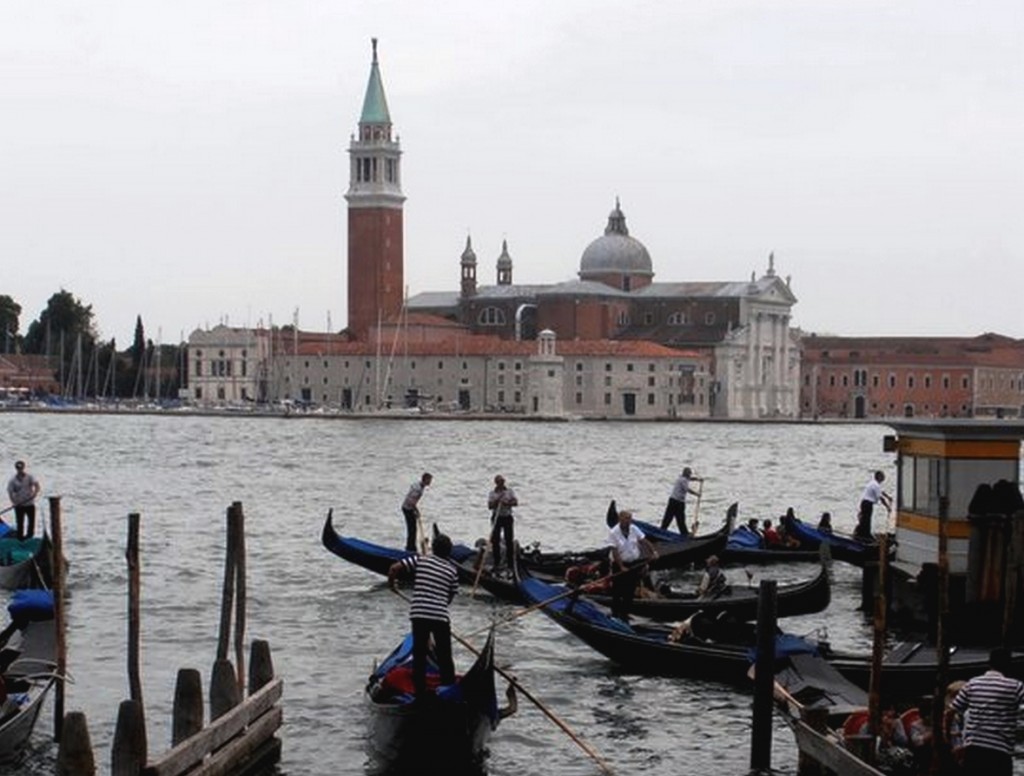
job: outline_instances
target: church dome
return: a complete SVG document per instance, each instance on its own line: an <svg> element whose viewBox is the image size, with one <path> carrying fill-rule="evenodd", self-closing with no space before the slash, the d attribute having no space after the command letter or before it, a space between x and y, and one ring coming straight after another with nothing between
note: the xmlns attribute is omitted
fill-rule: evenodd
<svg viewBox="0 0 1024 776"><path fill-rule="evenodd" d="M629 235L624 216L616 199L615 209L610 213L607 226L603 235L590 243L582 254L579 277L586 279L590 276L607 274L611 273L652 275L652 262L646 247L639 241Z"/></svg>

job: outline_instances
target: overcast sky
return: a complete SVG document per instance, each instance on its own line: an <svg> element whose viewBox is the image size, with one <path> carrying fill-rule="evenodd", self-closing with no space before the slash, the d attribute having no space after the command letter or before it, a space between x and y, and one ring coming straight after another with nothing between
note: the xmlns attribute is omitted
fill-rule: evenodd
<svg viewBox="0 0 1024 776"><path fill-rule="evenodd" d="M472 235L481 282L492 283L502 239L507 237L517 283L546 283L575 278L582 252L601 232L618 195L632 235L648 246L657 281L743 280L765 270L769 251L798 298L793 323L807 330L846 335L975 335L989 330L1024 338L1024 14L1019 0L972 2L866 0L625 2L578 0L330 2L200 1L71 3L7 0L0 7L0 291L23 305L22 332L61 287L92 305L101 334L126 347L141 313L148 338L174 343L198 326L290 323L297 308L303 329L345 326L347 147L358 121L371 61L370 37L377 37L385 91L403 152L406 281L410 293L458 288L459 260L467 233Z"/></svg>

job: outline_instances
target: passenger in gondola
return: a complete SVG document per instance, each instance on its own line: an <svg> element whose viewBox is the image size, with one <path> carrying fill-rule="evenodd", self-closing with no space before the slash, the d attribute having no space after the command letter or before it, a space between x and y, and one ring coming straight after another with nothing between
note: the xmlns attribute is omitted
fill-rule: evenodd
<svg viewBox="0 0 1024 776"><path fill-rule="evenodd" d="M657 557L658 553L644 534L632 521L632 512L623 509L619 514L618 524L609 530L608 543L612 566L612 615L628 623L629 610L646 566L646 561Z"/></svg>
<svg viewBox="0 0 1024 776"><path fill-rule="evenodd" d="M720 566L717 555L711 555L706 561L706 567L697 589L697 596L703 600L711 600L716 599L726 592L728 588L728 581L724 572Z"/></svg>
<svg viewBox="0 0 1024 776"><path fill-rule="evenodd" d="M780 548L782 544L781 538L778 532L773 526L771 519L764 519L762 525L762 534L765 546L770 549Z"/></svg>
<svg viewBox="0 0 1024 776"><path fill-rule="evenodd" d="M790 506L784 515L780 517L778 533L781 544L785 547L795 549L800 548L800 542L795 534L794 527L797 520L794 509Z"/></svg>

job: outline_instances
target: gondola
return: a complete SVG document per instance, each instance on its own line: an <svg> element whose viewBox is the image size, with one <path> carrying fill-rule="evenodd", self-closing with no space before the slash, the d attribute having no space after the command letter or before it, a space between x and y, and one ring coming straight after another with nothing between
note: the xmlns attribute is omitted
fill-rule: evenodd
<svg viewBox="0 0 1024 776"><path fill-rule="evenodd" d="M48 586L52 585L52 543L48 535L20 540L16 538L14 531L0 520L0 526L9 530L0 534L0 589L11 590L22 588Z"/></svg>
<svg viewBox="0 0 1024 776"><path fill-rule="evenodd" d="M635 597L630 607L631 614L661 621L672 621L683 620L699 612L709 615L727 614L735 620L753 620L757 618L758 598L758 588L731 586L721 595L712 599L702 598L695 593L686 593L662 584L657 590ZM831 590L829 571L823 563L815 577L794 584L779 586L777 590L777 616L781 617L815 613L824 610L830 604ZM606 607L610 607L612 599L608 591L586 590L584 596Z"/></svg>
<svg viewBox="0 0 1024 776"><path fill-rule="evenodd" d="M693 616L687 633L677 641L671 640L675 629L663 624L638 622L630 624L609 615L603 607L581 598L563 597L561 587L525 576L519 581L524 598L530 605L540 605L549 617L597 651L627 669L647 674L689 676L743 684L754 654L755 632L753 624L737 622L727 617ZM882 691L884 696L895 698L916 698L934 691L937 660L934 647L922 642L904 642L893 648L882 661ZM871 665L871 655L846 653L834 650L825 642L780 632L776 639L776 658L781 659L795 653L820 654L842 674L862 688L868 687ZM988 662L988 650L977 648L956 648L951 650L948 679L967 678L985 672ZM1024 674L1024 651L1013 651L1015 675Z"/></svg>
<svg viewBox="0 0 1024 776"><path fill-rule="evenodd" d="M364 694L370 711L369 752L373 771L383 773L451 773L466 774L482 772L487 753L487 741L500 720L496 691L492 632L471 668L450 686L437 687L437 669L432 657L428 661L428 698L416 700L413 693L412 676L412 635L408 635L370 675Z"/></svg>
<svg viewBox="0 0 1024 776"><path fill-rule="evenodd" d="M783 522L787 535L797 539L804 548L815 550L826 544L832 558L863 567L866 562L878 560L879 554L879 545L877 541L862 541L851 536L821 531L796 517L789 517ZM893 552L896 548L894 543L890 547Z"/></svg>
<svg viewBox="0 0 1024 776"><path fill-rule="evenodd" d="M322 543L328 550L342 558L381 575L386 575L389 567L395 562L413 554L403 549L386 547L353 537L339 535L333 526L333 509L328 512L322 532ZM517 561L520 566L536 576L548 579L561 579L570 567L607 557L607 548L599 548L583 551L543 552L535 545L517 552ZM669 548L659 548L659 557L651 563L651 568L677 568L700 562L724 547L728 532L727 525L713 533L697 537ZM460 581L473 585L477 582L476 561L480 551L476 548L454 543L451 557L460 568ZM514 579L495 578L487 569L480 576L480 585L497 596L513 600L520 600Z"/></svg>
<svg viewBox="0 0 1024 776"><path fill-rule="evenodd" d="M53 597L48 591L34 590L20 590L14 593L8 607L12 623L0 633L0 697L0 764L8 764L18 761L27 747L44 701L56 679L56 634L53 621Z"/></svg>

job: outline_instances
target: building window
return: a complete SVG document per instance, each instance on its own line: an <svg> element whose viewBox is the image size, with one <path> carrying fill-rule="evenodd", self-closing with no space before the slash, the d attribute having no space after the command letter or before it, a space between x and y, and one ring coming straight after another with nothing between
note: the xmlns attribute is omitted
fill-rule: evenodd
<svg viewBox="0 0 1024 776"><path fill-rule="evenodd" d="M196 377L202 377L202 363L198 358L195 363L195 369L194 369Z"/></svg>
<svg viewBox="0 0 1024 776"><path fill-rule="evenodd" d="M879 375L873 375L872 379L872 383L873 387L878 388L879 386L880 380Z"/></svg>
<svg viewBox="0 0 1024 776"><path fill-rule="evenodd" d="M499 404L503 404L505 400L505 395L504 391L498 391L497 396L497 400Z"/></svg>
<svg viewBox="0 0 1024 776"><path fill-rule="evenodd" d="M967 376L963 376L962 381L962 388L964 389L968 389L969 387L969 377Z"/></svg>
<svg viewBox="0 0 1024 776"><path fill-rule="evenodd" d="M522 367L522 363L520 362L515 362L513 367L515 371L521 371Z"/></svg>
<svg viewBox="0 0 1024 776"><path fill-rule="evenodd" d="M628 326L630 322L628 312L624 311L619 311L617 318L617 325L622 326Z"/></svg>
<svg viewBox="0 0 1024 776"><path fill-rule="evenodd" d="M203 398L203 394L202 387L198 385L195 389L195 397L197 400L201 400Z"/></svg>
<svg viewBox="0 0 1024 776"><path fill-rule="evenodd" d="M829 383L830 387L835 387L836 383L836 380L835 375L830 375L829 378Z"/></svg>
<svg viewBox="0 0 1024 776"><path fill-rule="evenodd" d="M438 370L443 370L444 368L444 361L439 361L438 364Z"/></svg>
<svg viewBox="0 0 1024 776"><path fill-rule="evenodd" d="M644 325L649 326L653 324L654 320L654 316L652 312L644 312Z"/></svg>
<svg viewBox="0 0 1024 776"><path fill-rule="evenodd" d="M626 367L626 371L629 372L633 372L634 370L634 365L631 363L627 363Z"/></svg>
<svg viewBox="0 0 1024 776"><path fill-rule="evenodd" d="M685 312L677 311L669 314L667 321L668 325L675 326L685 325L687 322L687 318Z"/></svg>
<svg viewBox="0 0 1024 776"><path fill-rule="evenodd" d="M576 376L576 380L575 384L578 386L582 386L583 383L582 376Z"/></svg>
<svg viewBox="0 0 1024 776"><path fill-rule="evenodd" d="M505 364L503 361L499 361L497 365L498 371L504 371L505 369Z"/></svg>
<svg viewBox="0 0 1024 776"><path fill-rule="evenodd" d="M707 312L704 317L705 325L713 325L715 322L715 316L714 312Z"/></svg>
<svg viewBox="0 0 1024 776"><path fill-rule="evenodd" d="M582 372L583 370L583 363L581 362L577 362L575 366L576 371L578 372Z"/></svg>
<svg viewBox="0 0 1024 776"><path fill-rule="evenodd" d="M468 369L468 363L464 361L462 363L462 370L464 370L464 371Z"/></svg>
<svg viewBox="0 0 1024 776"><path fill-rule="evenodd" d="M504 385L505 381L505 377L502 373L497 376L497 384L500 385Z"/></svg>
<svg viewBox="0 0 1024 776"><path fill-rule="evenodd" d="M656 371L656 367L654 363L650 363L648 366L648 371L652 373Z"/></svg>
<svg viewBox="0 0 1024 776"><path fill-rule="evenodd" d="M605 371L607 372L611 372L612 370L612 364L610 363L606 363L605 366Z"/></svg>
<svg viewBox="0 0 1024 776"><path fill-rule="evenodd" d="M547 375L550 379L555 377L555 370L552 369L548 370ZM518 385L521 380L521 376L516 375L516 382Z"/></svg>
<svg viewBox="0 0 1024 776"><path fill-rule="evenodd" d="M610 405L611 403L611 394L609 393L605 393L604 396L604 404L606 405Z"/></svg>
<svg viewBox="0 0 1024 776"><path fill-rule="evenodd" d="M651 406L655 405L656 401L655 400L655 394L650 392L647 396L647 404Z"/></svg>
<svg viewBox="0 0 1024 776"><path fill-rule="evenodd" d="M842 377L842 383L843 387L848 387L848 375L844 374Z"/></svg>
<svg viewBox="0 0 1024 776"><path fill-rule="evenodd" d="M888 380L890 389L891 388L895 388L896 386L896 375L894 374L890 374Z"/></svg>
<svg viewBox="0 0 1024 776"><path fill-rule="evenodd" d="M514 384L517 385L521 385L522 381L522 375L516 374L518 375L514 375ZM552 374L548 376L553 376L553 374Z"/></svg>
<svg viewBox="0 0 1024 776"><path fill-rule="evenodd" d="M514 391L514 403L516 404L520 404L522 400L520 391L516 391L515 393Z"/></svg>
<svg viewBox="0 0 1024 776"><path fill-rule="evenodd" d="M226 398L225 389L223 386L217 386L217 397L219 400L223 400Z"/></svg>
<svg viewBox="0 0 1024 776"><path fill-rule="evenodd" d="M576 392L575 395L575 402L577 405L582 404L582 393L580 392Z"/></svg>
<svg viewBox="0 0 1024 776"><path fill-rule="evenodd" d="M478 319L479 325L486 326L503 326L506 322L504 310L500 308L491 306L483 309L480 313Z"/></svg>
<svg viewBox="0 0 1024 776"><path fill-rule="evenodd" d="M651 376L652 377L648 377L648 386L650 387L654 387L655 385L655 377Z"/></svg>
<svg viewBox="0 0 1024 776"><path fill-rule="evenodd" d="M907 377L907 389L913 389L915 385L915 378L913 374L909 374Z"/></svg>
<svg viewBox="0 0 1024 776"><path fill-rule="evenodd" d="M610 387L612 383L612 378L609 376L605 376L604 380L604 384L606 387Z"/></svg>

